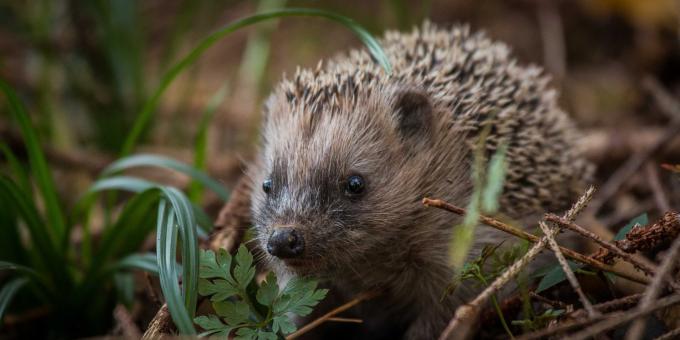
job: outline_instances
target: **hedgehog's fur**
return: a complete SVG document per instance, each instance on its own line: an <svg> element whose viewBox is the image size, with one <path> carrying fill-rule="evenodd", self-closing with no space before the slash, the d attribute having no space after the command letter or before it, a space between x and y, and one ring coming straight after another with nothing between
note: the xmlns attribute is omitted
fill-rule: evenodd
<svg viewBox="0 0 680 340"><path fill-rule="evenodd" d="M282 225L293 226L305 236L304 265L292 267L263 251L264 258L279 275L310 274L331 280L335 289L349 295L377 286L387 291L384 297L364 306L367 322L394 329L397 324L407 325L406 336L410 338L431 338L437 336L463 297L464 286L452 297L440 302L443 291L453 277L447 256L452 227L458 221L450 214L422 206L421 199L426 196L444 199L465 206L472 190L470 167L471 154L482 130L490 132L484 140L485 155L490 155L502 144L507 146L507 176L500 202L503 212L517 219L563 208L582 190L590 167L581 157L577 145L578 135L565 113L556 105L556 92L548 87L548 79L538 67L517 66L506 45L489 40L483 33L471 33L467 25L444 29L426 23L410 33L389 32L381 42L394 70L388 76L365 50L354 50L312 70L298 70L294 76L277 86L266 105L260 157L251 175L256 189L264 179L272 179L274 190L268 195L257 189L253 194L252 212L258 240L264 247L272 230ZM366 194L358 199L349 199L343 194L342 183L346 176L359 173L367 180ZM484 243L495 243L506 237L486 228L477 228L475 244L471 256L477 254Z"/></svg>

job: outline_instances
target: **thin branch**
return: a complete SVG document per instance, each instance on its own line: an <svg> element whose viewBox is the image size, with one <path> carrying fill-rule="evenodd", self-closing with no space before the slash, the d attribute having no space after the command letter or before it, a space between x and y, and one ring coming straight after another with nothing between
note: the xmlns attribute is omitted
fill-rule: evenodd
<svg viewBox="0 0 680 340"><path fill-rule="evenodd" d="M665 147L680 131L680 105L662 86L651 86L647 85L648 89L654 98L661 111L671 118L671 122L662 135L658 137L654 143L647 148L635 153L619 168L615 172L609 179L601 189L597 198L590 207L591 211L596 213L619 189L650 157Z"/></svg>
<svg viewBox="0 0 680 340"><path fill-rule="evenodd" d="M587 256L564 247L559 247L565 256L577 261L598 269L611 272L619 276L638 283L646 284L651 281L647 278L629 273L591 258ZM520 229L484 215L479 215L480 222L486 225L505 232L533 243L537 243L543 239ZM426 198L422 200L424 205L434 207L452 212L461 215L465 215L466 211L465 209L455 206L442 200Z"/></svg>
<svg viewBox="0 0 680 340"><path fill-rule="evenodd" d="M547 238L548 244L553 251L566 276L572 287L577 294L581 303L588 313L591 318L599 314L594 309L592 305L585 295L576 277L555 239L555 233L559 231L559 228L551 228L545 223L542 220L539 225L545 236Z"/></svg>
<svg viewBox="0 0 680 340"><path fill-rule="evenodd" d="M604 248L613 253L617 256L627 261L644 272L646 274L653 277L656 270L650 262L650 264L642 262L630 254L625 252L613 244L604 240L592 232L578 225L573 222L567 221L553 214L547 214L545 219L549 221L571 230L583 236L592 240Z"/></svg>
<svg viewBox="0 0 680 340"><path fill-rule="evenodd" d="M582 320L577 320L587 316L585 312L582 308L573 312L567 314L569 318L578 319L576 320L562 322L552 327L546 328L520 336L517 340L524 340L543 339L553 335L561 333L577 327L583 327L605 318L616 316L616 313L611 313L604 315L601 314L593 318L589 318ZM617 299L594 305L594 308L601 313L605 313L628 307L636 304L641 298L643 294L633 294Z"/></svg>
<svg viewBox="0 0 680 340"><path fill-rule="evenodd" d="M381 291L369 291L360 294L350 301L332 310L324 315L309 323L295 332L287 336L285 340L290 340L295 339L313 329L332 318L336 315L366 300L372 299L379 295L380 295Z"/></svg>
<svg viewBox="0 0 680 340"><path fill-rule="evenodd" d="M642 293L630 295L620 298L594 305L594 308L598 311L602 313L606 313L614 311L625 308L631 307L637 304L643 295ZM583 309L579 309L572 312L568 313L568 317L576 319L586 317L586 313Z"/></svg>
<svg viewBox="0 0 680 340"><path fill-rule="evenodd" d="M134 321L132 316L126 308L126 307L121 304L117 304L113 312L116 322L121 331L124 338L131 339L137 339L141 338L142 334L137 326Z"/></svg>
<svg viewBox="0 0 680 340"><path fill-rule="evenodd" d="M676 238L667 252L663 261L657 273L654 277L651 283L646 290L642 299L641 299L637 308L639 310L643 310L650 307L655 301L661 290L666 279L677 263L677 256L680 251L680 237ZM635 321L626 334L626 340L636 340L641 338L646 322L646 318L642 318Z"/></svg>
<svg viewBox="0 0 680 340"><path fill-rule="evenodd" d="M650 186L651 187L656 204L660 212L664 212L670 210L670 204L661 184L657 167L657 165L652 162L648 162L645 166L645 173Z"/></svg>
<svg viewBox="0 0 680 340"><path fill-rule="evenodd" d="M457 338L466 339L470 336L473 327L477 320L482 305L514 277L543 250L547 241L547 237L543 237L536 242L533 247L529 249L525 255L514 263L505 271L490 285L469 303L461 306L457 309L454 316L439 337L440 340L446 340L452 338L454 333ZM565 218L572 219L586 206L592 196L594 190L591 186L579 199L565 215ZM426 198L422 201L426 205L431 205L427 203L435 203L431 206L438 206L446 210L455 206L440 200L431 200ZM480 220L493 220L489 218L480 216ZM456 207L458 211L462 211L464 214L464 209ZM516 228L508 226L512 229Z"/></svg>
<svg viewBox="0 0 680 340"><path fill-rule="evenodd" d="M656 304L643 309L637 309L633 311L627 311L624 313L614 313L607 315L607 318L579 332L564 338L569 340L586 339L618 326L654 312L658 310L672 306L680 303L680 294L675 294L659 300L658 300Z"/></svg>
<svg viewBox="0 0 680 340"><path fill-rule="evenodd" d="M670 331L654 339L655 340L666 340L677 339L680 335L680 328L676 328L676 329Z"/></svg>
<svg viewBox="0 0 680 340"><path fill-rule="evenodd" d="M566 58L563 25L558 9L553 1L539 1L537 12L541 35L543 48L543 55L544 63L557 80L562 88L566 71Z"/></svg>
<svg viewBox="0 0 680 340"><path fill-rule="evenodd" d="M564 302L549 299L542 296L538 294L533 291L529 291L529 296L534 299L549 305L553 307L564 309L568 308L567 307L567 304L563 303Z"/></svg>
<svg viewBox="0 0 680 340"><path fill-rule="evenodd" d="M330 318L329 318L325 321L334 322L353 323L363 323L363 321L362 319L352 318L332 317Z"/></svg>

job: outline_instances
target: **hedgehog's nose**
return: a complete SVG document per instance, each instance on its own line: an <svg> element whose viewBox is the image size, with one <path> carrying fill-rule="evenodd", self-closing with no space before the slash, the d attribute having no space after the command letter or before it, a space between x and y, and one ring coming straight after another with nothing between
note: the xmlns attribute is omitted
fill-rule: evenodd
<svg viewBox="0 0 680 340"><path fill-rule="evenodd" d="M281 258L293 258L298 257L303 253L304 247L304 240L301 234L297 232L294 228L288 227L281 227L275 229L268 240L267 247L268 252L272 255Z"/></svg>

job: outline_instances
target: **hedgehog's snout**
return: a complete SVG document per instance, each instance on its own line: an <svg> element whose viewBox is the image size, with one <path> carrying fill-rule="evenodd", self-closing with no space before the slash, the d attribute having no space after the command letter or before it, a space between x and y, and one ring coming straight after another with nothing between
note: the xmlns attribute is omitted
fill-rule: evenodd
<svg viewBox="0 0 680 340"><path fill-rule="evenodd" d="M277 227L271 234L267 243L267 251L272 255L284 259L300 257L304 250L304 239L302 233L298 232L294 227Z"/></svg>

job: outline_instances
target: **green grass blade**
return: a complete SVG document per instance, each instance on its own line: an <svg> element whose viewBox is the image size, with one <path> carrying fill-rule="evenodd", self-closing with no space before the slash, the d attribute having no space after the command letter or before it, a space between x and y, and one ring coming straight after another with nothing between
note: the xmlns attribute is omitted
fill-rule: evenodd
<svg viewBox="0 0 680 340"><path fill-rule="evenodd" d="M5 195L0 195L0 208L0 237L0 260L12 261L18 263L28 263L27 251L21 239L20 232L21 227L16 212L8 207L12 206L12 202L5 202Z"/></svg>
<svg viewBox="0 0 680 340"><path fill-rule="evenodd" d="M90 186L86 194L86 196L99 192L107 190L120 190L134 192L141 192L157 186L157 183L139 178L127 176L116 176L98 180Z"/></svg>
<svg viewBox="0 0 680 340"><path fill-rule="evenodd" d="M183 293L186 307L193 319L197 298L199 256L196 229L196 222L190 202L186 196L176 188L168 187L163 187L159 189L163 192L164 196L170 203L174 212L182 242L182 260L184 265L183 276Z"/></svg>
<svg viewBox="0 0 680 340"><path fill-rule="evenodd" d="M20 289L28 283L28 279L24 278L17 278L5 284L0 292L0 321L1 321L8 306L13 298ZM0 326L3 324L0 322Z"/></svg>
<svg viewBox="0 0 680 340"><path fill-rule="evenodd" d="M218 107L223 101L227 93L228 87L226 81L225 84L212 96L203 113L197 131L194 143L194 168L200 171L206 171L207 139L208 128ZM201 201L203 189L200 184L196 179L192 179L189 189L189 196L193 202L199 203Z"/></svg>
<svg viewBox="0 0 680 340"><path fill-rule="evenodd" d="M115 270L138 269L154 274L158 275L159 269L157 258L156 254L151 253L147 254L133 254L126 257L117 262L113 267L114 271Z"/></svg>
<svg viewBox="0 0 680 340"><path fill-rule="evenodd" d="M92 262L95 269L113 259L130 254L138 250L154 229L156 222L156 216L154 209L159 201L159 191L153 188L145 191L135 196L129 200L113 225L105 230L101 238L99 249L94 253L94 257Z"/></svg>
<svg viewBox="0 0 680 340"><path fill-rule="evenodd" d="M159 280L169 311L174 322L181 334L195 334L195 329L192 322L192 317L193 311L188 311L184 302L184 298L178 282L178 269L175 262L177 250L177 238L178 230L176 218L178 214L174 211L175 208L172 199L166 199L161 200L158 206L157 231L157 257L159 268ZM189 265L185 264L184 269Z"/></svg>
<svg viewBox="0 0 680 340"><path fill-rule="evenodd" d="M13 117L18 123L25 143L31 169L37 185L42 195L50 227L42 225L41 229L48 233L52 243L56 246L62 244L62 240L66 238L66 225L62 210L58 202L57 194L52 175L48 167L37 136L24 106L10 86L4 81L0 79L0 89L4 93L9 105L9 111Z"/></svg>
<svg viewBox="0 0 680 340"><path fill-rule="evenodd" d="M158 88L153 93L137 117L130 133L127 137L122 150L122 157L130 154L149 123L160 101L160 97L181 72L194 63L205 51L227 35L239 29L259 22L276 18L291 16L318 17L324 18L341 23L355 33L367 47L369 51L388 74L391 73L391 66L387 57L376 39L365 29L351 19L334 13L318 9L298 8L290 8L261 13L240 19L219 29L202 40L198 44L193 50L171 68L163 77Z"/></svg>
<svg viewBox="0 0 680 340"><path fill-rule="evenodd" d="M17 216L23 220L28 230L33 244L33 248L37 255L34 257L38 262L41 268L52 271L63 280L65 276L63 257L57 252L55 244L51 241L45 229L45 224L33 202L12 180L4 176L0 176L0 201L7 205L2 208L15 212Z"/></svg>
<svg viewBox="0 0 680 340"><path fill-rule="evenodd" d="M498 149L491 159L488 169L488 176L486 180L486 185L483 189L482 194L482 210L488 214L493 214L497 212L499 208L499 204L500 196L502 192L505 179L506 167L507 169L505 157L507 148L503 143Z"/></svg>
<svg viewBox="0 0 680 340"><path fill-rule="evenodd" d="M9 166L11 170L11 175L15 178L17 182L24 192L28 193L32 198L32 186L29 178L25 169L8 146L4 143L0 143L0 149L4 155Z"/></svg>
<svg viewBox="0 0 680 340"><path fill-rule="evenodd" d="M212 179L205 173L194 168L189 165L167 157L156 155L141 154L120 159L115 162L105 169L103 173L104 177L124 170L136 167L155 167L166 168L181 172L189 176L193 179L201 183L212 190L224 201L228 200L229 194L224 188L222 184Z"/></svg>

